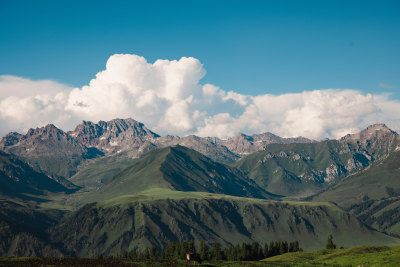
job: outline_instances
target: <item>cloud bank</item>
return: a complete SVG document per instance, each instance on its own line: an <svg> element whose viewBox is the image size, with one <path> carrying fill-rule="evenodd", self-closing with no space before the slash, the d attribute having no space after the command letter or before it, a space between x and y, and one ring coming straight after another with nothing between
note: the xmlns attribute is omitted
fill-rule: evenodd
<svg viewBox="0 0 400 267"><path fill-rule="evenodd" d="M364 94L357 90L343 89L330 89L306 91L299 93L275 95L268 94L253 96L224 90L213 84L202 84L201 80L206 72L200 61L191 57L183 57L179 60L158 60L153 63L147 62L145 58L136 55L124 54L115 54L108 59L105 70L98 73L87 85L80 88L73 88L48 80L35 81L13 76L0 76L0 134L3 135L10 131L24 132L31 127L42 126L48 123L53 123L65 130L70 130L83 120L97 121L131 117L146 124L146 126L161 134L215 136L222 138L233 136L240 132L251 134L269 131L284 137L302 136L315 139L330 138L338 138L348 133L357 131L371 124L383 122L398 132L400 124L400 101L390 100L389 94Z"/></svg>

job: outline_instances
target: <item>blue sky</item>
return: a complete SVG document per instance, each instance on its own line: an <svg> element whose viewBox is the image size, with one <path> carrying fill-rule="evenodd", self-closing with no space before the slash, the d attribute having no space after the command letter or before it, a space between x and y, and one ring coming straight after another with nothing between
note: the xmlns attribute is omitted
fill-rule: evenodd
<svg viewBox="0 0 400 267"><path fill-rule="evenodd" d="M223 138L242 132L251 134L269 131L286 137L301 135L315 139L334 138L359 130L373 123L385 123L395 130L400 131L400 1L193 1L40 1L0 0L0 135L13 131L25 132L28 128L53 123L68 131L82 120L105 120L117 117L133 117L161 134L216 136Z"/></svg>
<svg viewBox="0 0 400 267"><path fill-rule="evenodd" d="M109 56L116 53L129 53L141 55L151 62L157 59L178 59L184 56L195 57L203 63L207 72L202 82L210 82L228 90L253 94L294 92L326 88L349 88L372 92L382 90L394 93L398 99L400 86L400 1L61 1L2 1L0 7L1 40L0 45L0 74L8 74L37 79L52 79L74 86L84 86L99 71L103 69ZM392 91L378 86L382 83L392 86Z"/></svg>

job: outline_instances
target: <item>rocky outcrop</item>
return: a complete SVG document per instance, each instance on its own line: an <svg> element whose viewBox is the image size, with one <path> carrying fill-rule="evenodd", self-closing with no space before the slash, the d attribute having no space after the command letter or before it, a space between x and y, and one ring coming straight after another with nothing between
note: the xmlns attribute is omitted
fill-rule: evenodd
<svg viewBox="0 0 400 267"><path fill-rule="evenodd" d="M69 135L82 144L89 147L94 147L107 153L111 153L120 151L124 151L134 149L139 149L147 141L151 141L160 136L159 135L151 131L139 122L129 118L130 119L115 119L107 122L105 121L100 121L96 124L89 121L83 121L83 123L77 126L75 130L69 133Z"/></svg>
<svg viewBox="0 0 400 267"><path fill-rule="evenodd" d="M340 142L351 151L354 151L366 157L369 161L373 161L379 159L385 155L395 150L398 145L400 141L399 135L393 131L384 124L374 124L359 132L355 134L349 134L340 139Z"/></svg>
<svg viewBox="0 0 400 267"><path fill-rule="evenodd" d="M216 139L217 143L227 147L230 151L238 155L243 156L253 153L260 150L264 149L266 145L271 144L277 144L300 143L311 143L315 141L302 137L292 138L283 138L268 132L261 134L255 134L250 136L240 133L236 136L225 140Z"/></svg>
<svg viewBox="0 0 400 267"><path fill-rule="evenodd" d="M8 153L14 154L20 157L27 162L36 170L41 171L56 179L60 180L60 177L69 177L75 173L78 165L86 159L93 158L103 154L96 149L92 149L79 142L69 135L52 124L46 126L34 129L29 129L25 135L14 133L9 134L1 140L0 149Z"/></svg>

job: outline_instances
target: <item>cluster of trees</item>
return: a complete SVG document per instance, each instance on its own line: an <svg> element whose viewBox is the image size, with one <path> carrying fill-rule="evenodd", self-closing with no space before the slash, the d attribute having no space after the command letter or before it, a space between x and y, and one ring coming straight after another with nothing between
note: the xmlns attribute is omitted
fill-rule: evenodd
<svg viewBox="0 0 400 267"><path fill-rule="evenodd" d="M160 259L158 258L173 260L186 260L186 253L196 253L200 256L201 260L220 260L243 261L259 260L265 258L290 252L302 251L297 240L289 243L285 241L273 241L268 244L266 242L263 246L256 242L239 244L224 248L217 242L209 246L202 240L198 249L196 247L192 239L191 241L186 241L168 244L161 252L161 256L155 245L151 249L147 248L141 251L137 249L134 249L130 251L125 251L120 255L114 256L117 258L142 259Z"/></svg>
<svg viewBox="0 0 400 267"><path fill-rule="evenodd" d="M172 243L166 246L162 251L162 259L185 259L187 253L198 253L202 260L230 260L234 261L249 260L259 260L264 258L282 254L284 253L300 251L301 249L298 241L288 243L285 241L278 241L267 243L263 246L256 242L239 244L224 248L217 242L209 246L202 240L197 251L193 241L185 241L178 243Z"/></svg>
<svg viewBox="0 0 400 267"><path fill-rule="evenodd" d="M257 242L237 244L235 245L223 248L220 243L216 242L209 246L202 240L199 246L199 249L197 250L193 240L178 242L168 244L161 252L161 256L155 245L151 249L147 248L141 251L134 249L129 252L125 250L121 255L111 256L110 258L150 259L186 260L186 253L197 253L202 260L218 260L241 261L247 261L258 260L290 252L304 251L300 248L298 241L288 243L287 241L271 241L269 244L265 242L264 247ZM337 245L333 241L333 236L329 234L325 248L328 249L336 249ZM100 254L99 258L103 258Z"/></svg>

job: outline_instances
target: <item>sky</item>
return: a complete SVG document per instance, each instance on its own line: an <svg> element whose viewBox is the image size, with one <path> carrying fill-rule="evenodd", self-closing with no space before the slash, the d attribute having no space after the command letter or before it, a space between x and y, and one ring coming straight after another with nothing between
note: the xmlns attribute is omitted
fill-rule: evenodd
<svg viewBox="0 0 400 267"><path fill-rule="evenodd" d="M160 134L215 136L226 138L241 132L250 134L268 131L286 137L303 136L315 139L338 138L348 133L357 131L373 123L384 123L398 132L400 127L400 1L155 1L39 1L0 0L0 136L12 131L24 132L30 128L52 123L65 130L71 130L83 120L95 121L131 117L142 122L148 127Z"/></svg>

